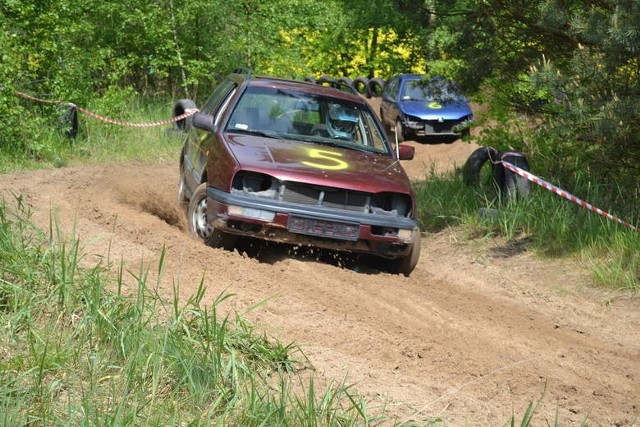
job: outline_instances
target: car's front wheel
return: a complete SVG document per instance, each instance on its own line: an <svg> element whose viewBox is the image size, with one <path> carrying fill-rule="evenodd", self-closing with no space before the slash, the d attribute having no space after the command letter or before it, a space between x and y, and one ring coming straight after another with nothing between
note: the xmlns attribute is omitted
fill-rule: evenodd
<svg viewBox="0 0 640 427"><path fill-rule="evenodd" d="M411 251L404 257L392 260L390 266L390 272L394 273L401 274L408 277L412 273L416 266L418 262L420 256L421 246L421 236L418 229L415 234Z"/></svg>
<svg viewBox="0 0 640 427"><path fill-rule="evenodd" d="M183 173L184 172L180 171L178 187L177 198L177 202L179 207L186 213L188 209L189 199L185 191L186 185Z"/></svg>
<svg viewBox="0 0 640 427"><path fill-rule="evenodd" d="M202 183L195 190L190 200L187 212L187 216L189 231L195 236L203 240L208 246L217 247L221 247L230 250L232 250L238 237L221 231L212 226L207 220L207 197L206 193L207 187L207 183Z"/></svg>
<svg viewBox="0 0 640 427"><path fill-rule="evenodd" d="M405 141L405 137L404 128L401 121L397 119L395 126L395 132L398 144Z"/></svg>

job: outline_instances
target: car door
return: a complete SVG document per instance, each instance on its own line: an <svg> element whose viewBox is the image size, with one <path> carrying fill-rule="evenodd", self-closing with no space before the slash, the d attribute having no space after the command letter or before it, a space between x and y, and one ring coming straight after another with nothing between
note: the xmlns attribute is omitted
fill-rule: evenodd
<svg viewBox="0 0 640 427"><path fill-rule="evenodd" d="M397 77L392 78L385 87L383 93L380 108L380 114L382 123L387 126L390 127L394 126L397 115L395 104L397 101L400 79L398 75Z"/></svg>
<svg viewBox="0 0 640 427"><path fill-rule="evenodd" d="M185 178L185 183L191 194L202 181L202 177L207 163L207 151L205 145L209 138L214 137L211 133L201 129L193 128L187 136L185 144L184 155L183 170ZM225 80L218 85L201 110L204 113L214 116L214 124L218 122L218 118L221 113L222 107L237 87L236 83L230 80Z"/></svg>

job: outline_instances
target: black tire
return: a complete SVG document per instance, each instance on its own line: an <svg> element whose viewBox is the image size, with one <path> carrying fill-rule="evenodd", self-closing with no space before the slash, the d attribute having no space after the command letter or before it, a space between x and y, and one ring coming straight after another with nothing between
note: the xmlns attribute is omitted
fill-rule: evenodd
<svg viewBox="0 0 640 427"><path fill-rule="evenodd" d="M201 239L209 246L217 248L224 248L228 250L232 250L237 240L237 236L225 233L215 228L207 222L206 212L207 202L207 196L206 194L207 186L206 182L199 185L191 196L187 212L187 217L188 227L191 234Z"/></svg>
<svg viewBox="0 0 640 427"><path fill-rule="evenodd" d="M178 185L177 202L179 207L186 213L187 213L189 205L189 199L186 194L185 189L185 184L184 177L182 171L180 171L179 181Z"/></svg>
<svg viewBox="0 0 640 427"><path fill-rule="evenodd" d="M384 80L380 78L373 78L369 80L368 85L369 91L372 97L381 97L384 90L385 84Z"/></svg>
<svg viewBox="0 0 640 427"><path fill-rule="evenodd" d="M493 186L496 193L500 198L502 200L504 200L505 194L504 187L505 189L505 170L504 166L500 163L496 164L492 163ZM498 156L500 156L500 152L498 152ZM494 158L493 161L497 161Z"/></svg>
<svg viewBox="0 0 640 427"><path fill-rule="evenodd" d="M417 230L410 253L404 257L392 260L390 263L389 272L397 274L402 274L408 278L415 268L419 260L421 248L421 236L419 230Z"/></svg>
<svg viewBox="0 0 640 427"><path fill-rule="evenodd" d="M356 91L361 94L366 96L366 98L371 98L371 94L368 83L369 83L369 79L365 77L358 77L353 80L353 86Z"/></svg>
<svg viewBox="0 0 640 427"><path fill-rule="evenodd" d="M480 173L483 166L487 161L498 161L500 157L498 150L492 147L481 147L473 151L463 166L463 180L466 186L475 186L479 185L480 177ZM491 165L493 170L494 163L492 163Z"/></svg>
<svg viewBox="0 0 640 427"><path fill-rule="evenodd" d="M58 115L58 119L61 129L63 133L66 137L71 139L75 139L78 133L78 129L79 125L78 120L77 107L74 105L65 104L57 107Z"/></svg>
<svg viewBox="0 0 640 427"><path fill-rule="evenodd" d="M347 77L340 77L337 81L341 87L346 87L352 91L353 92L357 92L353 85L353 80Z"/></svg>
<svg viewBox="0 0 640 427"><path fill-rule="evenodd" d="M397 138L397 142L400 143L405 141L406 139L405 131L401 121L397 120L395 124L394 132L395 132Z"/></svg>
<svg viewBox="0 0 640 427"><path fill-rule="evenodd" d="M511 200L517 198L524 198L528 197L531 190L531 184L529 180L504 167L504 165L499 161L504 160L528 172L529 168L528 162L525 156L518 153L507 152L503 153L492 147L480 147L473 152L467 160L463 168L463 180L466 185L471 186L479 186L481 169L487 161L491 162L493 182L493 184L497 192L503 200Z"/></svg>
<svg viewBox="0 0 640 427"><path fill-rule="evenodd" d="M189 99L180 99L174 104L172 118L174 118L182 115L189 109L197 109L195 102ZM174 125L177 130L184 132L189 132L192 128L193 120L193 116L189 116L175 122Z"/></svg>
<svg viewBox="0 0 640 427"><path fill-rule="evenodd" d="M502 193L509 200L520 198L525 198L529 196L531 189L531 182L524 177L504 167ZM529 172L529 165L525 156L518 153L507 152L507 153L502 154L501 159L525 171Z"/></svg>
<svg viewBox="0 0 640 427"><path fill-rule="evenodd" d="M334 88L340 87L337 81L333 78L329 76L323 75L317 79L317 84L322 85L327 85Z"/></svg>

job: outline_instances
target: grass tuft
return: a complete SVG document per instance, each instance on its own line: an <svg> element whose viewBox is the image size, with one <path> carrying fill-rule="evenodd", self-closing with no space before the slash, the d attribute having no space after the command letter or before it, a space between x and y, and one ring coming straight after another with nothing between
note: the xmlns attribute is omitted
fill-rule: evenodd
<svg viewBox="0 0 640 427"><path fill-rule="evenodd" d="M187 301L178 300L176 292L171 301L163 300L148 283L148 271L124 272L122 266L100 264L92 268L81 268L82 249L77 238L65 239L53 223L45 234L31 224L28 208L17 198L16 208L10 210L5 201L0 202L0 326L5 331L0 337L0 420L5 425L45 424L53 425L200 425L361 426L384 420L384 414L370 415L365 400L349 386L335 383L318 395L313 384L302 377L309 363L296 345L282 343L255 332L253 325L237 313L221 315L216 307L232 295L222 294L209 306L203 305L204 281ZM161 274L164 249L157 270Z"/></svg>
<svg viewBox="0 0 640 427"><path fill-rule="evenodd" d="M470 238L488 237L499 235L510 241L526 241L529 248L546 257L573 257L585 260L591 265L594 277L602 286L609 288L636 291L640 290L640 233L565 199L538 186L534 186L528 198L505 202L498 197L486 177L478 187L464 186L460 172L442 175L432 174L427 180L414 183L422 229L428 232L437 232L447 227L462 226ZM606 202L611 199L601 186L579 184L574 193L596 205L601 202L606 211ZM628 214L628 221L636 221L640 216L640 199L629 201L619 208ZM640 195L640 188L636 193Z"/></svg>

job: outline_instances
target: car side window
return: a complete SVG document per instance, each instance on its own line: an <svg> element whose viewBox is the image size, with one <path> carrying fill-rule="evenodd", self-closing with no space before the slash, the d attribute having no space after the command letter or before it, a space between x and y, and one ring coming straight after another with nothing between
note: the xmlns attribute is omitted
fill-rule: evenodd
<svg viewBox="0 0 640 427"><path fill-rule="evenodd" d="M202 112L216 116L220 106L230 93L235 89L236 85L233 81L229 80L225 80L217 86L212 94L208 99L202 108Z"/></svg>
<svg viewBox="0 0 640 427"><path fill-rule="evenodd" d="M397 78L393 78L386 87L385 89L386 95L390 100L394 101L397 99L398 95L399 83L399 79Z"/></svg>

